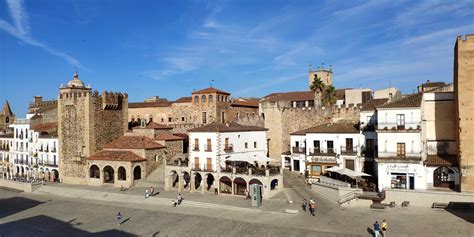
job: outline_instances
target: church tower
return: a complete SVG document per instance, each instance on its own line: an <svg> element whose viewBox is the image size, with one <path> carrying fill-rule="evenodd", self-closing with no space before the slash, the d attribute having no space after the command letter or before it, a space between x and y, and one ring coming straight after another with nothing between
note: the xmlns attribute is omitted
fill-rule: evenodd
<svg viewBox="0 0 474 237"><path fill-rule="evenodd" d="M308 71L309 87L310 87L314 80L316 74L320 78L325 85L331 85L333 84L332 71L332 65L330 65L329 69L325 69L324 64L323 62L320 67L319 65L317 68L317 70L313 70L312 65L310 65L309 72Z"/></svg>

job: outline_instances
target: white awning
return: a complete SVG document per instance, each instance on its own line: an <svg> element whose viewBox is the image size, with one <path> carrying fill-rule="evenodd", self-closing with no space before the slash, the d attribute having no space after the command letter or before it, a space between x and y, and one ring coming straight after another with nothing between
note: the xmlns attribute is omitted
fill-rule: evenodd
<svg viewBox="0 0 474 237"><path fill-rule="evenodd" d="M245 162L249 163L250 164L254 164L254 162L258 162L260 164L264 164L267 162L271 161L271 159L267 157L262 156L258 156L254 155L254 156L240 154L234 154L227 158L226 157L226 161Z"/></svg>
<svg viewBox="0 0 474 237"><path fill-rule="evenodd" d="M346 168L336 167L332 167L325 170L327 171L334 172L339 173L339 174L348 176L352 178L354 178L366 176L371 176L371 175L358 171L354 171Z"/></svg>

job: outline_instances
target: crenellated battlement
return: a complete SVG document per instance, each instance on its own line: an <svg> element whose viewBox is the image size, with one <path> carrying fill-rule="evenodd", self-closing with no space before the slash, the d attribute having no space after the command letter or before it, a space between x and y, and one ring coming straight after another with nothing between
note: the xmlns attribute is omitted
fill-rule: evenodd
<svg viewBox="0 0 474 237"><path fill-rule="evenodd" d="M116 92L112 92L104 91L101 96L102 108L105 110L115 110L120 109L122 108L122 104L124 100L127 100L128 96L126 93Z"/></svg>
<svg viewBox="0 0 474 237"><path fill-rule="evenodd" d="M464 39L463 36L458 36L457 39L458 42L474 42L474 34L468 34L464 35Z"/></svg>

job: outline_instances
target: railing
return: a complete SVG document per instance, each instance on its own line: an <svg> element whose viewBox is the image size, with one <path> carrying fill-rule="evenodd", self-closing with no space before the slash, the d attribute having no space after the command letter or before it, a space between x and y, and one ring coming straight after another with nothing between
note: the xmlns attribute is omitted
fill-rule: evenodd
<svg viewBox="0 0 474 237"><path fill-rule="evenodd" d="M213 170L212 166L208 167L207 164L203 163L205 164L197 164L197 165L193 163L191 165L191 170L196 171L205 171L214 172L214 168Z"/></svg>
<svg viewBox="0 0 474 237"><path fill-rule="evenodd" d="M224 148L224 152L228 153L232 153L234 150L233 149L233 145L226 145Z"/></svg>
<svg viewBox="0 0 474 237"><path fill-rule="evenodd" d="M280 167L278 166L270 166L268 167L269 171L269 174L272 175L280 174Z"/></svg>
<svg viewBox="0 0 474 237"><path fill-rule="evenodd" d="M305 147L292 147L292 152L295 153L305 153L305 149L306 151Z"/></svg>
<svg viewBox="0 0 474 237"><path fill-rule="evenodd" d="M232 172L232 167L221 167L220 170L221 172L226 173L232 173L233 171Z"/></svg>
<svg viewBox="0 0 474 237"><path fill-rule="evenodd" d="M166 165L169 166L173 166L184 167L188 166L189 162L185 161L173 160L169 160L171 161L166 161Z"/></svg>
<svg viewBox="0 0 474 237"><path fill-rule="evenodd" d="M322 149L313 149L313 152L310 152L310 155L313 155L318 156L316 155L325 156L335 156L336 154L333 148L327 148L326 150Z"/></svg>
<svg viewBox="0 0 474 237"><path fill-rule="evenodd" d="M52 147L51 152L55 153L57 151L56 148L53 148Z"/></svg>
<svg viewBox="0 0 474 237"><path fill-rule="evenodd" d="M265 169L253 168L251 168L252 175L261 176L266 176L266 172Z"/></svg>
<svg viewBox="0 0 474 237"><path fill-rule="evenodd" d="M357 147L345 147L341 146L341 154L346 155L357 155Z"/></svg>
<svg viewBox="0 0 474 237"><path fill-rule="evenodd" d="M341 196L338 200L338 202L340 205L344 203L348 202L354 199L355 199L361 194L359 190L355 190Z"/></svg>
<svg viewBox="0 0 474 237"><path fill-rule="evenodd" d="M54 167L58 167L58 165L54 163L53 163L48 162L44 164L45 166Z"/></svg>
<svg viewBox="0 0 474 237"><path fill-rule="evenodd" d="M421 159L421 152L407 152L403 154L400 154L396 152L379 152L378 154L378 158L381 159L387 158L394 159Z"/></svg>
<svg viewBox="0 0 474 237"><path fill-rule="evenodd" d="M199 145L195 145L197 146L194 146L193 151L199 151Z"/></svg>
<svg viewBox="0 0 474 237"><path fill-rule="evenodd" d="M382 122L379 120L377 127L378 130L420 130L421 128L421 121L419 120L405 120L405 124L401 125L397 124L396 121L388 121L390 122L382 121Z"/></svg>
<svg viewBox="0 0 474 237"><path fill-rule="evenodd" d="M244 168L238 167L235 168L235 173L240 174L248 174L249 170L247 167L242 167Z"/></svg>

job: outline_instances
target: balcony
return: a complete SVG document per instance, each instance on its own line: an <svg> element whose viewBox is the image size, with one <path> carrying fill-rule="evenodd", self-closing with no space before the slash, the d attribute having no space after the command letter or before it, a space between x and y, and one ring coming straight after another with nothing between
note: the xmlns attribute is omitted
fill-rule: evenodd
<svg viewBox="0 0 474 237"><path fill-rule="evenodd" d="M306 147L292 147L292 153L295 153L304 154L306 149L304 148Z"/></svg>
<svg viewBox="0 0 474 237"><path fill-rule="evenodd" d="M224 148L224 152L226 153L230 153L234 152L233 145L232 144L230 145L226 145Z"/></svg>
<svg viewBox="0 0 474 237"><path fill-rule="evenodd" d="M52 162L48 162L44 164L44 166L53 167L58 167L58 165Z"/></svg>
<svg viewBox="0 0 474 237"><path fill-rule="evenodd" d="M232 173L233 172L232 167L228 166L226 167L221 167L220 170L222 173Z"/></svg>
<svg viewBox="0 0 474 237"><path fill-rule="evenodd" d="M312 156L335 156L336 154L334 149L333 148L329 148L325 149L316 148L309 154Z"/></svg>
<svg viewBox="0 0 474 237"><path fill-rule="evenodd" d="M392 152L383 151L379 152L378 153L378 157L377 159L382 161L385 160L393 160L399 162L408 161L406 162L415 161L421 161L421 157L422 158L421 152L407 152L403 154L400 154L396 152Z"/></svg>
<svg viewBox="0 0 474 237"><path fill-rule="evenodd" d="M388 131L386 132L393 131L406 131L417 130L421 130L421 127L420 120L414 119L412 120L405 120L405 122L402 126L402 124L397 124L396 121L390 121L392 120L384 121L379 121L378 125L377 126L377 131Z"/></svg>
<svg viewBox="0 0 474 237"><path fill-rule="evenodd" d="M212 147L211 146L207 146L205 150L205 152L212 152Z"/></svg>
<svg viewBox="0 0 474 237"><path fill-rule="evenodd" d="M189 163L188 161L174 160L169 160L171 161L166 161L166 165L169 166L185 167L186 167L190 164Z"/></svg>
<svg viewBox="0 0 474 237"><path fill-rule="evenodd" d="M357 155L357 148L355 147L347 147L341 146L341 154L344 155L350 155L352 156Z"/></svg>
<svg viewBox="0 0 474 237"><path fill-rule="evenodd" d="M193 149L193 151L200 151L199 146L200 145L195 145Z"/></svg>
<svg viewBox="0 0 474 237"><path fill-rule="evenodd" d="M51 150L51 152L55 153L56 152L57 152L56 148L54 146Z"/></svg>
<svg viewBox="0 0 474 237"><path fill-rule="evenodd" d="M214 171L211 164L210 165L204 164L198 164L192 163L191 166L191 170L194 171L201 171L214 172Z"/></svg>

